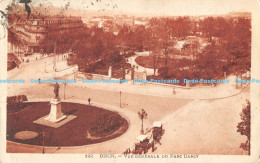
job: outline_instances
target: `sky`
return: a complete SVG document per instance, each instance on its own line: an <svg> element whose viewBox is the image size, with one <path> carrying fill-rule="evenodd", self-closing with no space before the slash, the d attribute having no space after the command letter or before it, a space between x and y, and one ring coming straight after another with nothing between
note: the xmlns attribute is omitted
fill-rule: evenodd
<svg viewBox="0 0 260 163"><path fill-rule="evenodd" d="M255 0L199 0L132 0L131 3L125 4L120 4L121 7L132 11L140 13L140 12L156 14L163 15L200 15L221 14L226 13L234 11L250 11L251 8L254 3L251 3Z"/></svg>
<svg viewBox="0 0 260 163"><path fill-rule="evenodd" d="M250 11L256 2L258 0L99 0L99 2L96 0L77 0L77 3L73 4L73 1L70 2L72 8L84 9L84 7L89 6L87 9L99 9L106 5L104 4L117 5L118 9L126 12L141 13L147 14L164 15L197 15L220 14L235 11ZM63 4L56 1L52 0L52 4L56 5ZM62 0L62 1L66 3L66 0ZM94 4L92 6L91 2ZM112 8L107 8L110 9Z"/></svg>
<svg viewBox="0 0 260 163"><path fill-rule="evenodd" d="M110 10L128 12L142 15L165 16L201 15L224 14L230 12L249 12L255 7L260 5L260 0L31 0L30 5L35 6L39 6L39 4L43 4L45 6L49 5L59 7L65 8L66 4L68 4L69 8L75 9L86 10ZM3 0L7 1L11 2L11 0ZM16 0L14 1L20 1Z"/></svg>

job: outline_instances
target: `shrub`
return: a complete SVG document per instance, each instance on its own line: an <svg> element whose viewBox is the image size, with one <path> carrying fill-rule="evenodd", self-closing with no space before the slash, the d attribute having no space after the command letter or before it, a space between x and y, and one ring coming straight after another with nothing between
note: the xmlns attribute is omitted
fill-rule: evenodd
<svg viewBox="0 0 260 163"><path fill-rule="evenodd" d="M94 121L91 124L90 130L91 134L91 135L95 136L99 136L99 137L108 135L117 130L123 124L123 120L119 117L113 114L107 113L100 116Z"/></svg>
<svg viewBox="0 0 260 163"><path fill-rule="evenodd" d="M16 96L13 96L7 97L7 110L20 109L22 109L27 106L25 103L27 101L28 101L27 97L24 95L20 95Z"/></svg>

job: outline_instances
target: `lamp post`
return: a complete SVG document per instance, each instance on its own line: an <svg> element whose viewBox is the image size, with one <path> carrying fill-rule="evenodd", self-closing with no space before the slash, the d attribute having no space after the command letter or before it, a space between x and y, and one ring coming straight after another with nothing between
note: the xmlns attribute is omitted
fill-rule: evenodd
<svg viewBox="0 0 260 163"><path fill-rule="evenodd" d="M74 77L74 81L76 78L76 72L77 72L76 68L73 69Z"/></svg>
<svg viewBox="0 0 260 163"><path fill-rule="evenodd" d="M148 114L147 114L143 108L142 107L141 111L138 112L138 115L141 120L142 120L141 129L141 134L144 134L143 123L143 119L147 117Z"/></svg>
<svg viewBox="0 0 260 163"><path fill-rule="evenodd" d="M44 142L45 136L45 132L43 130L42 135L43 138L42 143L43 141L42 151L43 155L45 153L44 148Z"/></svg>
<svg viewBox="0 0 260 163"><path fill-rule="evenodd" d="M67 83L64 83L64 101L65 99L65 91Z"/></svg>
<svg viewBox="0 0 260 163"><path fill-rule="evenodd" d="M122 92L120 90L120 109L122 107L121 102L121 96Z"/></svg>
<svg viewBox="0 0 260 163"><path fill-rule="evenodd" d="M46 72L46 60L45 62L45 74Z"/></svg>

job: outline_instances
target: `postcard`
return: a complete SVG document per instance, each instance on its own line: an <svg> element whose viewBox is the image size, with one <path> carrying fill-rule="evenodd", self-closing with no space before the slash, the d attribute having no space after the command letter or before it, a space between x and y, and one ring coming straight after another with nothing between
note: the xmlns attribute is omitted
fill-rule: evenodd
<svg viewBox="0 0 260 163"><path fill-rule="evenodd" d="M252 0L122 0L0 0L0 63L0 127L0 162L141 162L145 161L154 162L242 162L257 163L260 159L260 25L260 0Z"/></svg>

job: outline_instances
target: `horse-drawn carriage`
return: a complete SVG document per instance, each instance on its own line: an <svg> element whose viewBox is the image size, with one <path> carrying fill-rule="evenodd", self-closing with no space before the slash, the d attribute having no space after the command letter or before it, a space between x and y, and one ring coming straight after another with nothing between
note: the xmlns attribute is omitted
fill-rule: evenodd
<svg viewBox="0 0 260 163"><path fill-rule="evenodd" d="M160 144L160 140L163 133L162 124L160 121L155 121L153 124L153 130L152 131L153 139L155 142L159 142Z"/></svg>
<svg viewBox="0 0 260 163"><path fill-rule="evenodd" d="M135 139L137 140L135 144L134 149L132 152L134 154L143 154L147 153L148 150L152 147L152 148L154 147L154 143L152 139L151 140L151 136L145 135L140 135Z"/></svg>
<svg viewBox="0 0 260 163"><path fill-rule="evenodd" d="M163 132L162 123L158 121L157 121L153 123L153 127L146 132L151 134L149 135L139 135L136 139L136 141L133 147L131 148L125 149L127 150L123 153L126 154L131 154L129 153L136 154L143 154L147 153L150 148L152 148L152 152L154 152L155 148L155 143L160 143L161 135L162 137L164 130Z"/></svg>

